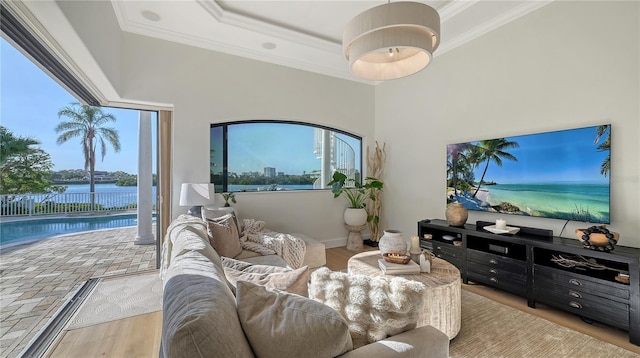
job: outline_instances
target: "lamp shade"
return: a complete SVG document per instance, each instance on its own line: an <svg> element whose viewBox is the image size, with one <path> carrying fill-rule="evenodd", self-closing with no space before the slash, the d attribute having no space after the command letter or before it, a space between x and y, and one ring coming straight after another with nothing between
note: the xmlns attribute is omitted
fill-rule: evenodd
<svg viewBox="0 0 640 358"><path fill-rule="evenodd" d="M439 47L440 35L440 16L436 10L425 4L414 2L395 2L374 7L358 15L348 23L343 33L343 48L344 54L349 63L351 72L360 78L377 81L394 79L404 77L415 73L423 69L431 62L433 52Z"/></svg>
<svg viewBox="0 0 640 358"><path fill-rule="evenodd" d="M214 184L202 183L183 183L181 187L179 206L188 206L209 205L214 203L215 199L215 193Z"/></svg>

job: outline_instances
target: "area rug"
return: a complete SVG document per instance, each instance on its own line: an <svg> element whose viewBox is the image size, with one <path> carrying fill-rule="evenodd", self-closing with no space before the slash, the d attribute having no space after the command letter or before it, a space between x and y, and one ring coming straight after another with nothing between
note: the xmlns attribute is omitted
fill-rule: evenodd
<svg viewBox="0 0 640 358"><path fill-rule="evenodd" d="M638 358L637 354L530 314L507 306L463 289L462 294L462 311L461 332L450 342L450 358L502 357L535 358L542 357L546 358L553 357L595 357Z"/></svg>
<svg viewBox="0 0 640 358"><path fill-rule="evenodd" d="M72 319L66 329L71 330L153 312L162 310L162 282L156 270L150 273L114 278L101 278L97 285L85 300Z"/></svg>

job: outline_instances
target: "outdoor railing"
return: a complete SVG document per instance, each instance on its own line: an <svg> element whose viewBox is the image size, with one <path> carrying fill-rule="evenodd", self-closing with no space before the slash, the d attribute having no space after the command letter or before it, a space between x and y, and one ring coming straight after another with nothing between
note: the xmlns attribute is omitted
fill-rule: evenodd
<svg viewBox="0 0 640 358"><path fill-rule="evenodd" d="M81 193L43 194L24 194L14 195L0 194L0 216L26 216L56 214L65 214L99 212L110 211L123 211L137 208L137 192L115 192ZM91 204L93 195L93 205Z"/></svg>

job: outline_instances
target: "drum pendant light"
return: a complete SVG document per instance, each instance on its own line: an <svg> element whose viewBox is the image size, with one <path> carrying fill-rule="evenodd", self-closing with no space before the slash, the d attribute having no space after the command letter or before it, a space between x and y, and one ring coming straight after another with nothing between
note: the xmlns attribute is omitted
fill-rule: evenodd
<svg viewBox="0 0 640 358"><path fill-rule="evenodd" d="M362 79L377 81L389 80L408 76L422 70L431 62L433 52L439 47L440 37L440 16L436 10L425 4L414 2L396 2L382 5L372 8L358 15L348 23L343 33L343 52L348 61L351 72Z"/></svg>

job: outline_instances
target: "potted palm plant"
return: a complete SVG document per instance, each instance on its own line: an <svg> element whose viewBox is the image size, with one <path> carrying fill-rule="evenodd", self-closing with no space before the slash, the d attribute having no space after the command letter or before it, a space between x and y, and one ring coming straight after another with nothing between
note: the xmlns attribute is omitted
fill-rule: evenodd
<svg viewBox="0 0 640 358"><path fill-rule="evenodd" d="M342 196L347 200L348 206L345 211L344 216L345 224L353 226L361 226L372 220L377 220L373 216L368 214L366 210L366 200L375 200L375 196L371 194L373 190L382 190L383 183L377 179L372 177L366 177L364 185L340 172L335 172L332 177L332 181L327 184L330 185L335 198Z"/></svg>

